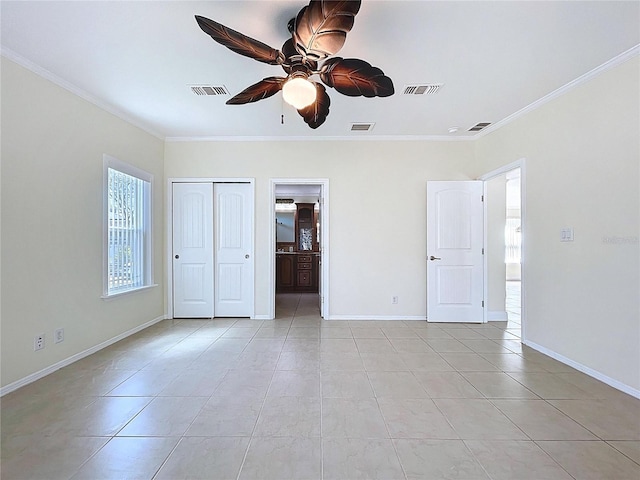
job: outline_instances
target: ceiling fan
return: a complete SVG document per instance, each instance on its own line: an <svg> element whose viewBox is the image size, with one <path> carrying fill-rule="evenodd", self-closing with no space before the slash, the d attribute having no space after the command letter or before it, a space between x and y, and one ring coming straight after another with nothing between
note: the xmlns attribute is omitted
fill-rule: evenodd
<svg viewBox="0 0 640 480"><path fill-rule="evenodd" d="M284 100L295 108L313 130L323 124L329 112L330 100L324 85L309 79L316 74L324 84L347 96L382 97L393 95L394 87L391 79L384 75L383 71L363 60L353 58L329 57L337 53L345 43L347 33L352 29L355 16L360 8L361 0L311 0L308 6L303 7L295 18L289 20L288 29L292 36L278 50L207 18L196 15L196 20L201 29L215 41L235 52L264 63L281 66L288 75L284 77L268 77L247 88L226 102L233 105L255 102L272 96L282 89Z"/></svg>

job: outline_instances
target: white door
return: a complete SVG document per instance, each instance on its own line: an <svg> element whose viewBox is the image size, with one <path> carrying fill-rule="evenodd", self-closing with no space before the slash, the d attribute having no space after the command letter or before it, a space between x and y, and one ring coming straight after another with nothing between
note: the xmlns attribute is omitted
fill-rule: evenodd
<svg viewBox="0 0 640 480"><path fill-rule="evenodd" d="M173 183L173 198L172 212L173 222L173 318L213 318L213 210L212 206L213 196L213 183Z"/></svg>
<svg viewBox="0 0 640 480"><path fill-rule="evenodd" d="M427 316L428 322L483 322L483 206L482 202L483 181L429 181L427 185Z"/></svg>
<svg viewBox="0 0 640 480"><path fill-rule="evenodd" d="M215 317L254 317L254 273L253 250L253 185L248 183L215 183L214 188L215 258Z"/></svg>

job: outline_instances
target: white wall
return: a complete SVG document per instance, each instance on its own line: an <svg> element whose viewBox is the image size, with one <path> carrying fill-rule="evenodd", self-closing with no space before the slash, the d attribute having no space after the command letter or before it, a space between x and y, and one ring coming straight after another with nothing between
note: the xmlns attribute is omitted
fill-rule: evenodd
<svg viewBox="0 0 640 480"><path fill-rule="evenodd" d="M549 351L632 389L640 395L640 312L639 308L640 274L639 222L640 194L639 182L640 146L640 61L636 57L602 74L476 142L476 166L478 175L526 157L526 223L523 227L525 254L523 261L525 312L527 339ZM560 229L573 226L575 242L560 243Z"/></svg>
<svg viewBox="0 0 640 480"><path fill-rule="evenodd" d="M155 254L154 259L155 281L163 285L163 142L12 62L2 57L2 216L2 290L1 323L2 387L11 384L163 315L163 286L107 301L101 299L102 283L103 154L108 154L154 174L156 181L153 200ZM37 352L33 351L33 338L40 333L46 334L46 348ZM58 328L65 328L65 341L54 345L53 332Z"/></svg>
<svg viewBox="0 0 640 480"><path fill-rule="evenodd" d="M426 180L470 179L465 173L472 159L473 146L470 142L368 141L268 142L174 142L165 144L165 177L250 177L256 180L256 316L269 315L269 261L273 253L269 248L269 211L274 208L269 202L269 178L328 178L330 187L330 317L384 318L426 317ZM398 305L391 304L391 296L399 296Z"/></svg>

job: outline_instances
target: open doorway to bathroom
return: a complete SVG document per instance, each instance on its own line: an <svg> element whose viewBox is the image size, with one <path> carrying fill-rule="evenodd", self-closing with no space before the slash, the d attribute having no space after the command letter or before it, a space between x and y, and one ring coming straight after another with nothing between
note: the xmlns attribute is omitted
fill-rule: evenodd
<svg viewBox="0 0 640 480"><path fill-rule="evenodd" d="M273 179L271 183L272 191L272 220L273 224L271 244L272 252L272 318L279 319L293 312L299 317L327 318L329 301L328 294L328 180L322 179Z"/></svg>

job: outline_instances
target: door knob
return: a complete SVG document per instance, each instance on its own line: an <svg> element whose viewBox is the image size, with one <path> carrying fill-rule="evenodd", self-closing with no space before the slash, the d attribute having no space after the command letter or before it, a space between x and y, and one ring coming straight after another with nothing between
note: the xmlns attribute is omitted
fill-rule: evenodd
<svg viewBox="0 0 640 480"><path fill-rule="evenodd" d="M430 256L429 259L430 260L432 261L437 260L441 260L441 258L440 257Z"/></svg>
<svg viewBox="0 0 640 480"><path fill-rule="evenodd" d="M177 253L175 256L175 259L179 259L179 255Z"/></svg>
<svg viewBox="0 0 640 480"><path fill-rule="evenodd" d="M245 256L245 259L249 259L250 257L249 253L248 255L247 253Z"/></svg>

